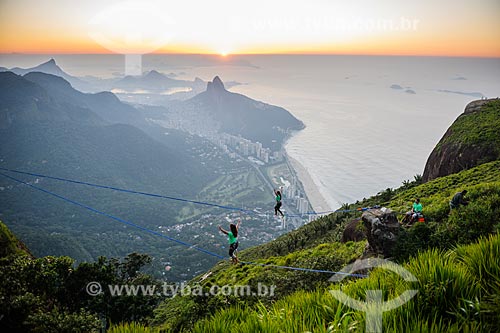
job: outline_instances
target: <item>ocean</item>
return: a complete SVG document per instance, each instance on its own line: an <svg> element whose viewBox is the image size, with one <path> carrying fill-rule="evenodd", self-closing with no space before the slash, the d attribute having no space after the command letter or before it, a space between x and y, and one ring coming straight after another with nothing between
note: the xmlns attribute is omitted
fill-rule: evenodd
<svg viewBox="0 0 500 333"><path fill-rule="evenodd" d="M306 128L293 136L286 145L287 153L303 166L314 183L305 187L309 195L318 190L325 200L328 207L314 207L318 209L336 209L343 203L351 203L390 187L396 188L404 181L422 173L428 156L446 130L470 101L486 97L500 97L500 59L427 57L302 55L254 55L221 57L217 56L147 55L143 57L143 71L154 69L166 73L173 73L178 78L191 80L197 76L208 81L217 75L224 81L236 81L243 83L230 90L264 102L284 107L305 123ZM124 71L124 57L119 55L55 55L56 62L68 73L77 76L89 75L107 77L122 75ZM0 55L0 67L31 67L50 59L47 55L15 55Z"/></svg>

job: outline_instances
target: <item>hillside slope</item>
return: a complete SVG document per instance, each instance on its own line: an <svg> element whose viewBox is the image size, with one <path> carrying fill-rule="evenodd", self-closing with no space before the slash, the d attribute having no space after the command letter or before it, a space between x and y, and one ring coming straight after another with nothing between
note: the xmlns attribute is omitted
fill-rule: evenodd
<svg viewBox="0 0 500 333"><path fill-rule="evenodd" d="M354 209L379 204L386 206L403 213L409 209L414 197L419 196L424 205L424 211L428 222L401 232L394 255L402 264L417 253L430 249L452 249L458 244L467 244L475 241L480 237L497 232L500 228L500 161L495 161L419 185L415 183L401 187L389 200L384 195L378 195L349 207ZM178 297L168 300L157 309L155 323L161 327L176 330L192 328L196 318L203 318L207 315L216 313L229 306L234 307L229 310L232 314L239 306L248 307L262 314L268 311L258 307L264 305L276 310L274 302L278 301L283 303L291 293L297 292L302 299L315 298L314 290L326 288L330 276L326 274L300 272L250 265L233 266L224 262L217 265L205 275L191 281L191 285L201 285L207 292L211 286L238 285L250 285L253 291L258 289L258 283L277 286L273 297L263 298L226 296L228 297ZM240 258L244 261L335 271L362 256L365 247L365 241L340 243L345 225L353 219L360 216L360 212L331 214L314 221L271 242L241 251ZM462 189L468 189L471 202L468 206L449 214L448 203L454 193ZM217 313L214 320L199 326L212 331L209 327L221 327L216 324L222 318ZM290 318L297 326L301 325ZM294 326L290 324L290 332Z"/></svg>
<svg viewBox="0 0 500 333"><path fill-rule="evenodd" d="M57 65L55 60L52 58L45 62L34 67L28 68L21 68L17 67L10 69L4 68L3 70L12 72L19 75L24 75L28 73L35 72L39 72L53 75L64 78L65 80L69 82L75 87L80 89L87 86L86 82L85 82L80 79L65 72Z"/></svg>
<svg viewBox="0 0 500 333"><path fill-rule="evenodd" d="M418 254L403 266L416 277L417 282L407 282L401 276L382 268L375 269L367 279L346 281L313 291L299 291L282 299L267 307L262 305L251 307L241 304L222 309L206 319L196 323L192 331L198 333L234 331L243 333L259 332L365 332L366 318L362 311L355 311L340 302L330 294L332 290L341 291L351 297L363 301L367 290L382 290L384 302L394 299L409 289L416 290L417 294L401 307L385 312L382 323L383 332L497 332L500 328L500 304L498 296L500 292L500 235L492 235L473 244L459 246L448 251L430 250Z"/></svg>
<svg viewBox="0 0 500 333"><path fill-rule="evenodd" d="M10 255L19 255L23 254L31 256L31 254L25 244L18 239L8 228L1 220L0 222L0 258L9 256Z"/></svg>

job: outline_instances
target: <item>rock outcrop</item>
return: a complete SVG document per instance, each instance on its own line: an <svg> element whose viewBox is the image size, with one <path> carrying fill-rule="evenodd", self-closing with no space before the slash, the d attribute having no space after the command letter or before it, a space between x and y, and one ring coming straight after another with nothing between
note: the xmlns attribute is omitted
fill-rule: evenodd
<svg viewBox="0 0 500 333"><path fill-rule="evenodd" d="M382 254L386 257L391 255L391 251L398 237L400 229L401 228L396 215L393 211L387 208L382 208L378 209L371 209L363 213L362 219L370 249L375 253Z"/></svg>
<svg viewBox="0 0 500 333"><path fill-rule="evenodd" d="M365 234L363 225L360 218L356 218L349 222L346 226L343 232L342 240L340 240L344 243L350 241L356 241L354 242L360 241L366 239L366 235Z"/></svg>
<svg viewBox="0 0 500 333"><path fill-rule="evenodd" d="M436 178L466 170L479 165L485 163L500 159L500 99L486 99L471 102L466 107L464 113L459 116L446 132L440 141L436 146L428 158L423 175L423 181L427 182Z"/></svg>
<svg viewBox="0 0 500 333"><path fill-rule="evenodd" d="M189 123L198 133L200 128L211 134L214 130L236 136L240 136L254 142L259 142L266 148L276 151L281 150L284 142L291 132L303 129L304 124L283 108L267 104L247 97L243 95L226 90L225 85L217 75L212 81L207 83L207 90L193 97L174 106L169 109L182 116L184 121ZM209 125L216 124L216 129Z"/></svg>
<svg viewBox="0 0 500 333"><path fill-rule="evenodd" d="M225 92L226 90L222 81L217 75L213 80L212 82L208 82L207 85L207 92L212 93Z"/></svg>

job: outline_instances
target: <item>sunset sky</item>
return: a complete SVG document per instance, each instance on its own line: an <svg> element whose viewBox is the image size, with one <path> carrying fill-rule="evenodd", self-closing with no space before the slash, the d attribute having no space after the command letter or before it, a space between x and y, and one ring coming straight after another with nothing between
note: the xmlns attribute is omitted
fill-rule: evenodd
<svg viewBox="0 0 500 333"><path fill-rule="evenodd" d="M500 0L422 0L418 1L396 0L362 0L338 1L326 0L294 1L251 0L173 1L103 1L94 0L80 1L58 0L0 0L0 53L140 53L208 53L227 54L250 53L307 53L463 56L500 57Z"/></svg>

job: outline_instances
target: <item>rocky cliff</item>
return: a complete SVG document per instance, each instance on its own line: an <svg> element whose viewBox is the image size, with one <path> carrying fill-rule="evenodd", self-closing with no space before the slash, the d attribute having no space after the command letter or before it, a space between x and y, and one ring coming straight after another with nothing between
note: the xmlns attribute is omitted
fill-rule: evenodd
<svg viewBox="0 0 500 333"><path fill-rule="evenodd" d="M500 99L487 99L474 101L468 104L465 109L464 113L459 116L446 132L428 158L424 171L423 178L424 182L472 168L484 163L500 159Z"/></svg>

